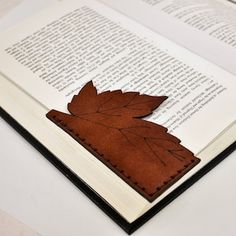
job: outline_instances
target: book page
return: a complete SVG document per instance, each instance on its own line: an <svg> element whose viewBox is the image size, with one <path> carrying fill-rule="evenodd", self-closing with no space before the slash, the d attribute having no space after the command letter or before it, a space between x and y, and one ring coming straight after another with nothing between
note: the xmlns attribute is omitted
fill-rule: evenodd
<svg viewBox="0 0 236 236"><path fill-rule="evenodd" d="M19 4L24 0L10 0L12 1L6 0L1 0L0 3L0 18L1 18L5 15L10 11L15 8L18 4Z"/></svg>
<svg viewBox="0 0 236 236"><path fill-rule="evenodd" d="M117 10L134 19L138 22L165 36L171 40L212 62L232 73L236 74L235 60L236 56L236 4L226 0L128 0L130 1L122 0L118 1L114 0L101 0L101 1Z"/></svg>
<svg viewBox="0 0 236 236"><path fill-rule="evenodd" d="M0 0L0 32L5 30L12 26L13 26L17 24L28 17L33 15L49 5L62 0L42 0L38 1L32 0Z"/></svg>
<svg viewBox="0 0 236 236"><path fill-rule="evenodd" d="M157 96L165 95L169 97L163 105L148 118L149 120L168 127L169 131L182 140L183 144L195 153L200 151L235 120L235 112L231 104L235 103L236 97L234 89L236 84L235 76L226 72L153 32L97 2L80 0L80 1L61 2L39 14L29 21L7 32L1 37L0 55L0 69L3 74L49 110L54 109L66 112L67 104L75 94L77 94L84 84L92 79L99 92L108 90L121 89L125 91L135 91Z"/></svg>

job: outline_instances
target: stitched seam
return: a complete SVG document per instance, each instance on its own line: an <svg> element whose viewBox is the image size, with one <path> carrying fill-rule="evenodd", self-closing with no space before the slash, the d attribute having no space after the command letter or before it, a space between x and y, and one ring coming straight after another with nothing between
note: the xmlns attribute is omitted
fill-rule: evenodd
<svg viewBox="0 0 236 236"><path fill-rule="evenodd" d="M170 180L169 178L166 182L165 180L162 185L157 187L156 186L156 191L152 193L149 193L145 191L145 187L141 186L135 179L123 170L118 169L117 164L112 163L110 159L107 159L105 155L104 154L99 152L97 148L92 146L90 143L86 142L86 139L82 138L81 138L80 134L74 132L74 130L68 127L68 125L61 120L57 119L57 117L58 116L55 115L51 116L51 118L58 126L67 131L70 135L72 134L82 142L88 146L101 157L101 159L105 160L106 162L111 164L120 174L129 180L135 185L137 186L148 195L151 197L159 192L161 192L163 188L179 176L181 176L184 171L192 164L195 162L197 162L197 160L192 159L190 163L184 165L184 168L178 170L176 174L170 176Z"/></svg>

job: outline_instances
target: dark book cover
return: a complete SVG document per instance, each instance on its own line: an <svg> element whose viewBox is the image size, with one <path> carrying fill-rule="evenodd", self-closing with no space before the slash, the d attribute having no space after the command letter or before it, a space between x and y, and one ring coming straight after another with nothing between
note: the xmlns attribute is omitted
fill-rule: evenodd
<svg viewBox="0 0 236 236"><path fill-rule="evenodd" d="M32 145L59 170L77 187L85 194L101 209L110 217L125 231L129 234L133 233L136 230L171 202L183 192L223 160L231 153L236 149L236 141L232 144L201 169L177 188L169 194L148 211L132 223L128 222L115 211L106 201L88 186L85 182L72 172L55 156L41 143L36 139L25 129L12 117L3 109L0 106L0 116L7 122Z"/></svg>

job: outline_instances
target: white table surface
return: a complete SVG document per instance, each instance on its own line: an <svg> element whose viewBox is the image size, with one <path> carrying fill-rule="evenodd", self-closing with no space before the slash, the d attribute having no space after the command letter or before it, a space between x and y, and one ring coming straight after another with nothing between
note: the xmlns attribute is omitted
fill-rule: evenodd
<svg viewBox="0 0 236 236"><path fill-rule="evenodd" d="M63 236L96 235L111 236L126 235L121 229L79 190L51 164L11 127L4 121L0 118L0 208L23 223L27 225L43 236ZM216 167L170 204L150 220L132 235L138 236L145 235L150 235L171 236L175 235L188 236L197 236L201 235L214 236L236 236L236 152L234 152Z"/></svg>

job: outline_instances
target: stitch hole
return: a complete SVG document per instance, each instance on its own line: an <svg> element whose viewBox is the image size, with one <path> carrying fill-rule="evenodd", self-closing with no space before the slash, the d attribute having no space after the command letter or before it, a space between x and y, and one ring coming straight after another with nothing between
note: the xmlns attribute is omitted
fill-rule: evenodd
<svg viewBox="0 0 236 236"><path fill-rule="evenodd" d="M56 115L53 115L52 118L55 119L56 117Z"/></svg>
<svg viewBox="0 0 236 236"><path fill-rule="evenodd" d="M158 192L159 191L161 190L161 187L158 187L156 188Z"/></svg>
<svg viewBox="0 0 236 236"><path fill-rule="evenodd" d="M145 188L144 187L140 189L144 190L142 191L145 191Z"/></svg>
<svg viewBox="0 0 236 236"><path fill-rule="evenodd" d="M128 179L132 178L130 177L132 176L127 176Z"/></svg>

